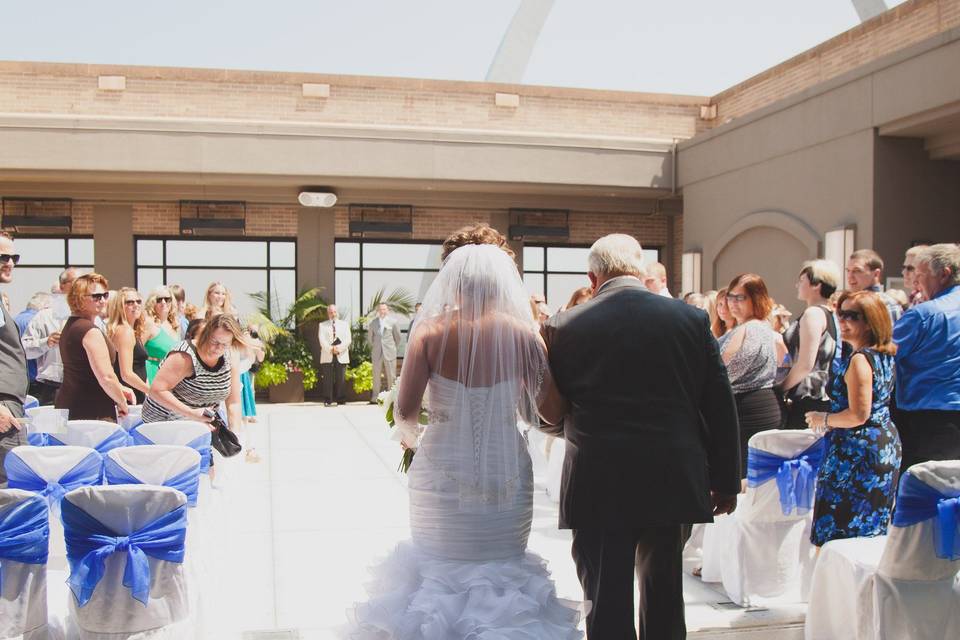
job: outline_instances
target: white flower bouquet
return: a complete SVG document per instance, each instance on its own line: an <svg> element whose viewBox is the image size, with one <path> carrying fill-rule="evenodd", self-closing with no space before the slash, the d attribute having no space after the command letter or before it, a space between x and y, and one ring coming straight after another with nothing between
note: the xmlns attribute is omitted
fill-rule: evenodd
<svg viewBox="0 0 960 640"><path fill-rule="evenodd" d="M402 442L402 435L396 427L396 420L394 414L394 410L397 399L400 379L398 376L390 390L382 392L378 395L377 402L384 409L386 422L392 431L392 437L397 440ZM415 449L406 447L397 470L404 473L408 472L411 464L415 455ZM427 411L423 408L421 408L418 420L419 424L423 426L427 425Z"/></svg>

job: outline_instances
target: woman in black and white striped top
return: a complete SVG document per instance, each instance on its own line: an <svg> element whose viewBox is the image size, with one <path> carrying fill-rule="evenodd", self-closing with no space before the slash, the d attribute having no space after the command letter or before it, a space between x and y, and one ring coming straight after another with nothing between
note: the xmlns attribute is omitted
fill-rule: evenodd
<svg viewBox="0 0 960 640"><path fill-rule="evenodd" d="M142 418L145 423L172 420L192 420L208 423L212 420L203 414L204 409L214 408L222 402L226 402L228 427L232 430L238 429L241 422L241 393L240 372L233 359L231 346L245 346L242 329L232 316L222 314L211 317L194 342L185 339L167 354L152 384L142 410Z"/></svg>

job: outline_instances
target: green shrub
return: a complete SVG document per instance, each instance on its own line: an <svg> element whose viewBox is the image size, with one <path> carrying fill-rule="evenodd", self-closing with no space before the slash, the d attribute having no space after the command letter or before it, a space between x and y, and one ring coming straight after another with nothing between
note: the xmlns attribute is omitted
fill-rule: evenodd
<svg viewBox="0 0 960 640"><path fill-rule="evenodd" d="M371 362L365 361L354 367L350 367L346 369L345 374L346 380L351 382L355 393L361 394L372 390L373 382L373 368Z"/></svg>

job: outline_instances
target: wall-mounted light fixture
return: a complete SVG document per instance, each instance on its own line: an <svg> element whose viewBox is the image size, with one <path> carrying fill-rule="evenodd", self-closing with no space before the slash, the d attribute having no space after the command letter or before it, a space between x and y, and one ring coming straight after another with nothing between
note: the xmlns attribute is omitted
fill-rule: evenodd
<svg viewBox="0 0 960 640"><path fill-rule="evenodd" d="M298 198L299 203L305 207L321 207L326 208L333 207L337 201L337 195L331 191L324 191L318 190L314 191L308 190L304 190L299 193Z"/></svg>

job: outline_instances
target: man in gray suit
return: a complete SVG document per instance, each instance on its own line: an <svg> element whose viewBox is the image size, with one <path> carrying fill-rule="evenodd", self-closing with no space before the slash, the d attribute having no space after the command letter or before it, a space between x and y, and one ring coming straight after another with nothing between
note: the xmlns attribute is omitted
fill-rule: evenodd
<svg viewBox="0 0 960 640"><path fill-rule="evenodd" d="M588 268L594 299L551 317L542 328L555 385L569 405L561 433L566 442L560 501L560 527L573 529L573 555L586 598L594 604L586 624L588 638L604 640L634 639L634 572L640 581L639 637L643 640L680 640L686 636L681 568L684 524L712 521L712 516L733 511L740 488L739 429L733 394L706 314L691 306L647 291L640 279L643 257L640 244L631 236L616 234L599 239L590 250ZM544 415L553 421L565 412L561 409Z"/></svg>
<svg viewBox="0 0 960 640"><path fill-rule="evenodd" d="M27 444L26 433L23 429L19 419L24 416L23 405L28 388L26 357L21 343L19 330L13 318L4 307L0 304L0 488L5 488L7 481L3 466L4 459L7 452L17 446ZM20 257L15 250L13 238L5 232L0 231L0 284L8 284L12 282L14 269Z"/></svg>
<svg viewBox="0 0 960 640"><path fill-rule="evenodd" d="M368 326L368 340L371 347L371 351L373 370L373 385L371 403L374 403L381 390L381 375L385 373L386 379L386 390L392 388L396 375L396 367L397 351L401 338L401 333L397 321L389 316L389 308L385 303L378 304L377 314Z"/></svg>

